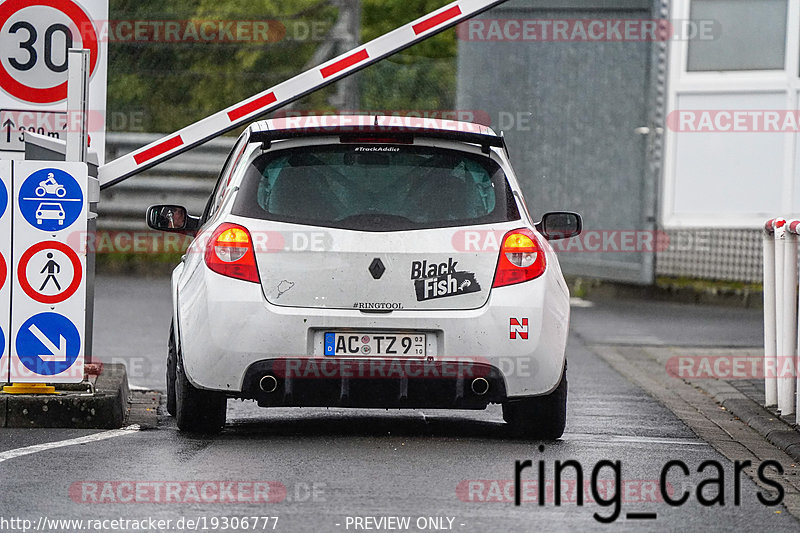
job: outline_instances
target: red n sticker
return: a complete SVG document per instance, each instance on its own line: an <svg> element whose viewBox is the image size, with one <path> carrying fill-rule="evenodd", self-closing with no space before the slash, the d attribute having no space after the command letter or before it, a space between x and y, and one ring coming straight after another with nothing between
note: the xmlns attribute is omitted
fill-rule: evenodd
<svg viewBox="0 0 800 533"><path fill-rule="evenodd" d="M517 339L518 334L520 339L527 340L528 338L528 318L522 318L520 324L520 320L515 318L510 318L510 339Z"/></svg>

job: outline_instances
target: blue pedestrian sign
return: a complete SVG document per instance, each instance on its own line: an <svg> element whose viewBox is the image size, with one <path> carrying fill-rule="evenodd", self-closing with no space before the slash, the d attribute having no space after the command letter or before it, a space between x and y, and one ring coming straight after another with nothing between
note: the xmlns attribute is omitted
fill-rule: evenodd
<svg viewBox="0 0 800 533"><path fill-rule="evenodd" d="M45 312L33 316L23 323L17 334L16 341L16 353L21 363L29 370L34 373L45 376L52 376L60 374L68 369L74 364L81 352L81 340L79 331L69 319L57 313Z"/></svg>
<svg viewBox="0 0 800 533"><path fill-rule="evenodd" d="M1 218L4 214L8 204L8 193L6 189L5 184L0 180L0 216Z"/></svg>
<svg viewBox="0 0 800 533"><path fill-rule="evenodd" d="M62 170L54 168L44 168L33 173L24 181L19 190L19 209L23 216L33 227L44 231L51 232L66 229L80 217L83 209L83 194L79 183L68 173Z"/></svg>

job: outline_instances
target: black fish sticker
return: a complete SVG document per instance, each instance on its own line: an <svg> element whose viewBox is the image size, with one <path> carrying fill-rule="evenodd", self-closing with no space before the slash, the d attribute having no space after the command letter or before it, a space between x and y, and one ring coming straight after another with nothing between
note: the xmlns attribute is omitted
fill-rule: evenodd
<svg viewBox="0 0 800 533"><path fill-rule="evenodd" d="M413 261L411 268L411 279L414 280L417 301L422 301L477 292L481 290L480 285L476 279L474 273L455 270L458 262L449 257L448 262L436 263L428 263L428 261Z"/></svg>

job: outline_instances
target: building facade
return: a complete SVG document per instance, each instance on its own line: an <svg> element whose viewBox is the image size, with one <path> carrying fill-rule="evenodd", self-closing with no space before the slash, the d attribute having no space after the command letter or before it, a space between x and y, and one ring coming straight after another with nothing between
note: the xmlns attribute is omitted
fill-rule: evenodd
<svg viewBox="0 0 800 533"><path fill-rule="evenodd" d="M627 0L549 1L511 1L459 27L458 109L486 109L496 129L503 130L533 210L539 215L548 210L571 209L583 213L587 232L583 242L563 248L562 260L566 273L639 283L652 283L657 275L748 281L761 281L759 228L769 216L800 214L800 187L798 183L800 84L800 0ZM599 251L589 244L603 242Z"/></svg>

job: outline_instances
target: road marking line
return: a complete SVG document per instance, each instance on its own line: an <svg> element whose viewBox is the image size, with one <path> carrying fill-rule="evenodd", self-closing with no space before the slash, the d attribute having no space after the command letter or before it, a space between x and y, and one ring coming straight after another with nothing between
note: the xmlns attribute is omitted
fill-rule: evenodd
<svg viewBox="0 0 800 533"><path fill-rule="evenodd" d="M135 424L121 429L105 431L103 432L67 440L34 445L7 451L0 453L0 463L14 458L52 449L74 445L85 444L109 439L130 434L140 430L139 424Z"/></svg>

